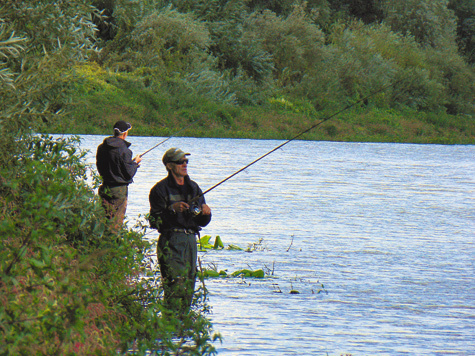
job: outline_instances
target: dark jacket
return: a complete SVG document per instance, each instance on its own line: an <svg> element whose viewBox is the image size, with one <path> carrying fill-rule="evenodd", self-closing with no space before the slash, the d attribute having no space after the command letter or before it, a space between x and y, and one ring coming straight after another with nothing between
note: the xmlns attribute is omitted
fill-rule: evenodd
<svg viewBox="0 0 475 356"><path fill-rule="evenodd" d="M133 182L133 178L136 173L138 166L136 162L132 160L132 151L129 149L130 143L118 137L107 137L98 147L96 157L96 165L99 173L103 180L104 184L111 186L127 185Z"/></svg>
<svg viewBox="0 0 475 356"><path fill-rule="evenodd" d="M186 175L184 186L179 186L176 182L173 176L169 173L168 177L164 178L151 189L149 196L150 206L150 226L157 229L162 233L169 229L178 228L190 229L195 231L199 231L211 221L211 215L202 215L204 214L194 215L190 211L183 212L174 212L170 209L172 204L180 201L189 202L202 193L200 188L197 183L193 181ZM195 203L200 207L205 203L205 199L203 195Z"/></svg>

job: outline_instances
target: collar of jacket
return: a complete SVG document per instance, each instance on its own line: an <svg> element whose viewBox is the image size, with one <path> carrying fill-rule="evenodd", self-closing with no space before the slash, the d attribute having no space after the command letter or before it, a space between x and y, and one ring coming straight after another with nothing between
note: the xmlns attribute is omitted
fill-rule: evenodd
<svg viewBox="0 0 475 356"><path fill-rule="evenodd" d="M124 143L127 148L131 146L131 143L121 138L115 136L111 136L107 138L104 141L106 144L107 145L111 147L119 147L123 145Z"/></svg>

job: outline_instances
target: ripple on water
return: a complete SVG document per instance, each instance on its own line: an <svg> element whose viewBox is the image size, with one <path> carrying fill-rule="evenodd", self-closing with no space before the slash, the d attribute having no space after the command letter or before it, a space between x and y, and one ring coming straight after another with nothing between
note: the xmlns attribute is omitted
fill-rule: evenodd
<svg viewBox="0 0 475 356"><path fill-rule="evenodd" d="M272 278L205 280L210 293L211 318L215 327L224 337L223 344L216 345L220 355L336 355L350 353L354 355L473 355L475 335L475 293L473 278L475 267L474 223L475 219L475 146L458 146L294 141L209 193L206 198L213 211L213 220L202 232L213 236L220 235L225 244L237 244L244 248L263 239L266 248L252 253L223 251L207 253L203 263L214 263L219 269L266 268L274 272ZM283 141L174 138L146 156L129 192L128 218L133 222L137 216L149 212L148 191L166 173L159 160L168 147L180 147L192 153L189 168L190 175L205 190L276 146ZM142 152L156 144L157 138L129 136L133 151ZM84 136L83 146L90 149L89 162L94 165L94 153L103 136ZM290 290L298 290L301 294L290 294Z"/></svg>

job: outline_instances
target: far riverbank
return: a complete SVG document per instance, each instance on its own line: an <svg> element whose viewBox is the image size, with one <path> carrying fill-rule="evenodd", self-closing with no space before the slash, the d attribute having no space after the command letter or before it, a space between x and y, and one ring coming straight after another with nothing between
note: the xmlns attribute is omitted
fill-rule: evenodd
<svg viewBox="0 0 475 356"><path fill-rule="evenodd" d="M467 115L455 115L429 113L413 111L396 111L391 109L385 110L369 107L359 107L353 108L333 117L334 113L319 112L310 114L288 108L274 107L276 106L239 108L232 106L221 106L211 107L205 112L203 108L196 108L198 110L155 111L153 117L139 115L140 110L124 109L112 105L108 107L96 108L88 113L82 109L72 113L73 120L67 119L44 127L44 133L109 135L114 122L121 119L131 122L133 126L132 134L136 136L158 136L163 137L176 136L206 138L291 139L325 119L332 117L298 138L303 140L318 141L411 143L428 144L475 144L475 120Z"/></svg>

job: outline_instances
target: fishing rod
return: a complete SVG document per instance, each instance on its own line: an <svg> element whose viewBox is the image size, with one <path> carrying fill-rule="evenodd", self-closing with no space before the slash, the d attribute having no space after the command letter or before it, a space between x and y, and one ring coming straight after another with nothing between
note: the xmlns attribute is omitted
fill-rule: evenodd
<svg viewBox="0 0 475 356"><path fill-rule="evenodd" d="M173 137L174 137L192 125L199 121L203 119L204 118L203 116L192 122L180 130L174 133L170 136L160 142L154 146L143 153L138 156L141 157L142 157L147 153L151 151L164 143Z"/></svg>
<svg viewBox="0 0 475 356"><path fill-rule="evenodd" d="M243 171L264 158L292 141L293 141L327 121L333 118L339 114L349 109L357 104L361 102L365 102L371 97L401 82L405 78L403 78L395 82L382 87L363 98L358 100L342 109L327 117L303 131L302 131L290 139L279 145L270 151L261 156L250 163L229 176L224 179L205 191L200 194L191 200L190 203L196 202L199 198L211 191L230 179Z"/></svg>

